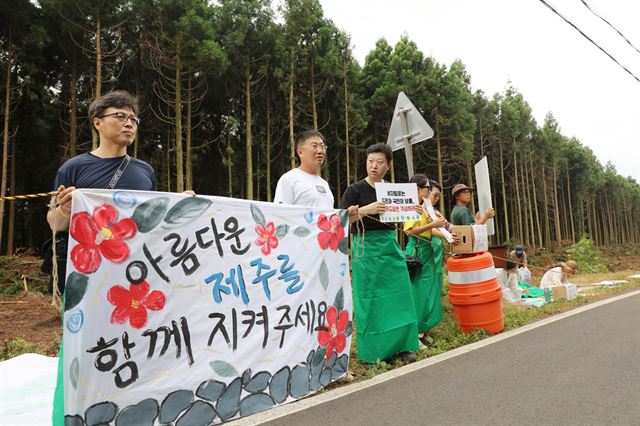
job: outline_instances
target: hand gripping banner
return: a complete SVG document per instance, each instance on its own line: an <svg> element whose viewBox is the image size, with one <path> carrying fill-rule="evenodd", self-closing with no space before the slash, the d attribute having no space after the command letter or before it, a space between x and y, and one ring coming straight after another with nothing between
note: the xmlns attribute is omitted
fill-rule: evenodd
<svg viewBox="0 0 640 426"><path fill-rule="evenodd" d="M65 424L212 424L250 415L303 397L340 378L347 373L352 327L352 301L347 252L348 238L348 212L206 196L135 191L77 190L74 194L70 228L63 326L63 366Z"/></svg>

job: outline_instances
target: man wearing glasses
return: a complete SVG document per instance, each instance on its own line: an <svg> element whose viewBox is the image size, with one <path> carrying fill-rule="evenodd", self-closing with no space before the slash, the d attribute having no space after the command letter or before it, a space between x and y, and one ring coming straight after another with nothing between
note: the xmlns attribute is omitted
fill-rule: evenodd
<svg viewBox="0 0 640 426"><path fill-rule="evenodd" d="M149 164L141 160L129 157L126 152L127 148L135 139L140 121L138 115L139 109L137 100L126 91L112 91L94 100L89 107L88 115L92 125L99 135L99 147L91 152L81 154L67 161L58 169L54 182L54 187L58 192L57 205L48 212L47 219L51 229L57 232L68 229L70 220L72 193L78 188L100 188L155 191L157 187L154 170ZM62 354L63 350L61 345L57 384L54 399L53 420L56 425L64 423L62 380ZM57 252L59 281L58 287L63 294L66 274L66 244L61 246L57 246Z"/></svg>
<svg viewBox="0 0 640 426"><path fill-rule="evenodd" d="M452 197L456 201L451 213L451 223L454 225L463 225L484 224L491 218L495 217L495 212L493 208L488 208L483 215L476 213L475 217L469 209L468 206L471 200L471 191L475 188L471 188L463 184L456 184L452 190Z"/></svg>
<svg viewBox="0 0 640 426"><path fill-rule="evenodd" d="M276 187L274 202L279 203L331 209L334 208L334 197L327 182L319 175L326 158L326 146L322 134L316 130L307 130L298 135L295 142L296 151L300 159L300 166L287 172L280 177Z"/></svg>
<svg viewBox="0 0 640 426"><path fill-rule="evenodd" d="M99 147L91 152L81 154L68 160L58 169L54 182L54 189L58 191L57 206L48 212L47 219L50 226L56 232L65 231L69 227L72 193L77 188L103 188L156 191L156 180L154 171L148 163L138 159L127 157L126 149L135 139L140 121L138 114L138 101L126 91L112 91L98 98L91 103L88 113L92 125L99 135ZM58 255L59 287L61 295L64 290L66 259L66 246L57 248ZM109 185L115 180L114 186Z"/></svg>
<svg viewBox="0 0 640 426"><path fill-rule="evenodd" d="M81 154L67 161L58 169L53 186L58 192L58 207L49 211L47 218L52 228L57 231L68 229L72 192L77 188L106 188L126 156L127 147L135 140L139 124L137 100L125 91L112 91L93 101L89 108L89 118L93 127L99 133L99 147L91 152ZM139 159L131 158L116 184L115 189L143 190L156 191L156 182L154 170L149 164Z"/></svg>

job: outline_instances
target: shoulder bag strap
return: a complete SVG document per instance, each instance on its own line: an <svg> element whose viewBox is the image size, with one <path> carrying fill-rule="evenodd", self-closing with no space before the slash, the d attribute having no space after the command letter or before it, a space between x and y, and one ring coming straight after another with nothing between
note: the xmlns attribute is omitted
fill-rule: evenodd
<svg viewBox="0 0 640 426"><path fill-rule="evenodd" d="M114 189L117 183L120 179L131 160L130 156L126 154L121 163L108 184L106 189Z"/></svg>

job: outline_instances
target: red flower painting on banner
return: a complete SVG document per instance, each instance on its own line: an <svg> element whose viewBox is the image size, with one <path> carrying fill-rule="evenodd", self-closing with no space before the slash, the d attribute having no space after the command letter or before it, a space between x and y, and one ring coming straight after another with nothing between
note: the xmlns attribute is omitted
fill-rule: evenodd
<svg viewBox="0 0 640 426"><path fill-rule="evenodd" d="M79 243L71 250L71 260L76 270L85 274L95 272L100 265L103 257L114 263L123 263L129 256L130 252L128 244L123 241L133 237L137 232L137 227L134 221L129 218L118 221L118 211L114 206L105 203L95 208L92 215L86 212L78 212L72 216L70 226L70 234Z"/></svg>
<svg viewBox="0 0 640 426"><path fill-rule="evenodd" d="M325 359L330 360L334 350L340 354L345 349L346 343L346 335L344 334L348 326L349 316L347 310L342 310L338 315L338 310L332 306L327 310L326 317L327 322L324 326L325 330L320 330L318 333L318 341L321 346L326 347L326 352Z"/></svg>
<svg viewBox="0 0 640 426"><path fill-rule="evenodd" d="M148 315L147 310L158 311L164 307L166 298L163 292L156 290L149 292L150 288L149 284L145 281L139 284L130 284L129 290L119 285L114 286L110 288L107 294L108 301L115 306L111 316L111 323L124 324L128 321L132 327L139 329L145 326L148 321Z"/></svg>
<svg viewBox="0 0 640 426"><path fill-rule="evenodd" d="M325 214L320 214L317 223L318 227L323 231L318 234L317 239L320 246L323 250L330 248L333 252L338 249L340 241L342 241L345 237L344 229L341 225L341 221L339 216L335 214L331 215L328 219Z"/></svg>
<svg viewBox="0 0 640 426"><path fill-rule="evenodd" d="M261 250L264 255L268 255L271 253L271 249L278 247L279 242L277 237L275 235L275 226L273 222L269 222L264 226L257 224L255 228L258 238L254 241L257 245L261 246Z"/></svg>

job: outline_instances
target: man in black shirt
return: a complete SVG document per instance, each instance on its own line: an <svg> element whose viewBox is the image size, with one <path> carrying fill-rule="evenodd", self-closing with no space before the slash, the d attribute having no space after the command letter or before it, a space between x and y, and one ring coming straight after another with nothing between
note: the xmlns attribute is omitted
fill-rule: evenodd
<svg viewBox="0 0 640 426"><path fill-rule="evenodd" d="M69 227L71 210L72 195L76 188L109 188L156 191L155 175L151 166L145 162L137 159L130 159L129 163L125 162L127 148L135 139L140 121L138 114L139 110L137 100L126 91L112 91L94 100L89 107L89 117L93 127L99 134L99 147L90 153L81 154L67 161L59 168L54 181L54 188L58 191L57 205L48 212L47 220L52 230L56 232L66 231ZM63 363L63 343L61 344L58 377L53 406L53 424L61 424L64 420L62 375ZM66 274L66 247L57 248L59 289L63 293ZM110 184L116 173L121 174L114 187Z"/></svg>
<svg viewBox="0 0 640 426"><path fill-rule="evenodd" d="M127 148L135 139L140 121L138 114L139 109L137 100L126 91L112 91L93 101L89 108L89 117L93 127L99 133L99 147L91 152L81 154L67 161L58 169L54 182L54 189L58 191L57 206L47 212L47 220L52 230L58 232L65 231L69 228L72 194L76 188L107 188L125 158ZM157 189L154 171L149 164L139 159L131 158L113 189L144 190L153 191ZM66 271L66 247L57 247L58 269L58 288L63 294Z"/></svg>

